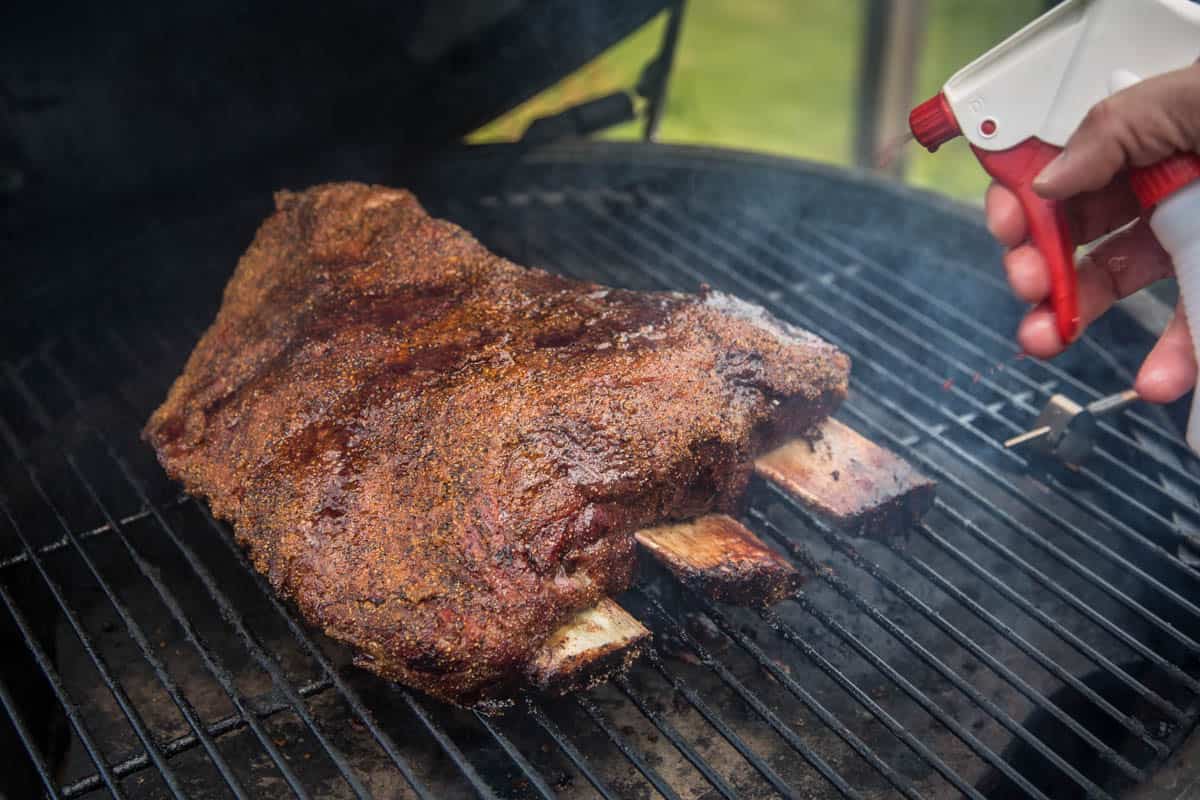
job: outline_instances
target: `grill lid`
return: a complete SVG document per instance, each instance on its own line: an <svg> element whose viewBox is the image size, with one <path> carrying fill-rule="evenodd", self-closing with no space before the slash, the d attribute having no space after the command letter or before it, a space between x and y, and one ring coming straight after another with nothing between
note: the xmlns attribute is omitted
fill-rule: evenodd
<svg viewBox="0 0 1200 800"><path fill-rule="evenodd" d="M653 17L669 0L607 0L583 3L559 0L433 0L381 4L358 0L336 3L301 0L281 6L225 0L190 0L147 9L143 4L119 0L96 6L28 1L0 10L0 167L19 177L0 183L0 202L13 203L25 221L50 212L105 210L120 197L171 199L227 191L230 181L261 192L313 182L323 175L312 168L331 151L374 149L367 157L377 164L403 163L450 144L576 69Z"/></svg>

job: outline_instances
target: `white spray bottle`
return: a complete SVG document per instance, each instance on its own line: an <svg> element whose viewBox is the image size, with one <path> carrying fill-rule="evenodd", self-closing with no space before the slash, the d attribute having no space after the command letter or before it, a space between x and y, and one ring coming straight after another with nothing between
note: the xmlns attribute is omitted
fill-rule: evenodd
<svg viewBox="0 0 1200 800"><path fill-rule="evenodd" d="M1093 105L1136 81L1188 66L1200 59L1200 3L1195 0L1069 0L1046 13L953 75L940 92L914 109L909 120L914 138L932 152L955 136L964 135L986 171L1017 195L1029 222L1031 238L1051 268L1051 304L1062 341L1070 344L1079 334L1078 292L1073 243L1061 204L1040 197L1031 189L1034 178L1061 150ZM1200 155L1180 153L1156 165L1130 171L1130 181L1160 242L1172 257L1197 354L1200 359ZM1187 440L1192 449L1200 453L1200 399L1199 391L1194 396Z"/></svg>

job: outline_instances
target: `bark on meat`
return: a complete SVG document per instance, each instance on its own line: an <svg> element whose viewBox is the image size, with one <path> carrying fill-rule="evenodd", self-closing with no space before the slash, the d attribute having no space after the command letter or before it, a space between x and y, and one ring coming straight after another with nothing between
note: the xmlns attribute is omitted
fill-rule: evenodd
<svg viewBox="0 0 1200 800"><path fill-rule="evenodd" d="M845 398L849 363L837 349L728 296L625 292L517 266L487 251L463 229L427 215L408 191L355 184L333 184L276 196L277 211L264 223L225 290L222 308L144 431L167 471L231 523L258 570L313 623L356 649L361 666L448 699L467 703L512 692L541 642L575 612L627 587L635 562L634 530L736 506L758 453L824 419Z"/></svg>

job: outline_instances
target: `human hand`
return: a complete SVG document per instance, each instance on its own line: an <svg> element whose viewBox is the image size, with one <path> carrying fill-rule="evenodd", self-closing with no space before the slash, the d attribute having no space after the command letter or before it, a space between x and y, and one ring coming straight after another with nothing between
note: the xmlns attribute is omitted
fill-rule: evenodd
<svg viewBox="0 0 1200 800"><path fill-rule="evenodd" d="M1033 187L1043 197L1065 201L1072 235L1077 243L1089 243L1137 219L1135 224L1100 244L1078 262L1081 326L1086 327L1119 300L1174 272L1169 258L1156 240L1126 180L1125 168L1151 165L1179 151L1200 152L1200 63L1141 82L1095 105L1068 142L1062 154L1042 171ZM1016 296L1035 305L1019 325L1017 339L1025 351L1039 358L1051 358L1064 350L1047 298L1050 294L1050 274L1047 262L1030 242L1027 222L1015 194L995 183L988 190L985 203L989 230L1008 249L1004 261L1009 282ZM1182 307L1177 307L1173 318L1140 369L1134 388L1149 402L1165 403L1177 399L1196 383L1197 365Z"/></svg>

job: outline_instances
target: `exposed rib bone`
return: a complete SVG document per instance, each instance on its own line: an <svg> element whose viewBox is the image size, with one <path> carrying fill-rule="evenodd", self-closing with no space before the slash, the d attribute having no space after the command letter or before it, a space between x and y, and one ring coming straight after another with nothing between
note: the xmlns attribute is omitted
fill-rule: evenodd
<svg viewBox="0 0 1200 800"><path fill-rule="evenodd" d="M661 526L636 533L637 541L684 584L716 600L743 605L769 605L784 599L803 583L803 575L780 555L766 546L750 531L731 517L713 514L689 522Z"/></svg>
<svg viewBox="0 0 1200 800"><path fill-rule="evenodd" d="M936 485L890 451L875 444L845 425L831 418L822 423L815 438L794 440L758 458L755 463L755 473L777 485L805 506L850 533L873 538L887 538L904 532L927 512L933 503Z"/></svg>
<svg viewBox="0 0 1200 800"><path fill-rule="evenodd" d="M599 684L628 669L641 653L651 634L647 629L613 600L605 598L594 606L579 612L546 640L528 670L530 680L539 689L553 693L566 693L580 690Z"/></svg>

